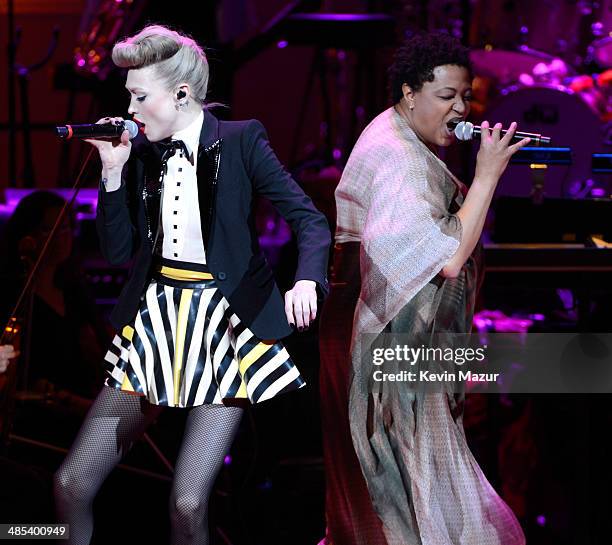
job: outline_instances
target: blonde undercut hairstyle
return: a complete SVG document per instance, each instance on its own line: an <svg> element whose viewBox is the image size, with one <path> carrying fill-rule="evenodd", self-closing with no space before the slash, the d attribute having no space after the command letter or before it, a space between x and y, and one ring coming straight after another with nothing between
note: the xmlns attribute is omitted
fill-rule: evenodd
<svg viewBox="0 0 612 545"><path fill-rule="evenodd" d="M149 25L135 35L115 44L112 51L112 59L115 65L122 68L131 68L136 69L154 65L159 76L166 84L169 91L173 91L180 83L185 82L190 85L192 98L204 106L207 93L209 76L209 68L207 59L203 49L190 37L179 33L161 25Z"/></svg>

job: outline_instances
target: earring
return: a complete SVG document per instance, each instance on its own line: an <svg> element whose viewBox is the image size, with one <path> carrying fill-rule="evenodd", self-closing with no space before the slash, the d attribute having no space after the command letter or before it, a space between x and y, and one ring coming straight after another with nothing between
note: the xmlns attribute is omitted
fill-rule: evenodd
<svg viewBox="0 0 612 545"><path fill-rule="evenodd" d="M414 106L414 101L411 101L409 107L410 110L414 110L415 104Z"/></svg>
<svg viewBox="0 0 612 545"><path fill-rule="evenodd" d="M185 109L189 105L189 101L188 100L184 100L186 101L180 102L175 104L175 108L178 112L181 109Z"/></svg>

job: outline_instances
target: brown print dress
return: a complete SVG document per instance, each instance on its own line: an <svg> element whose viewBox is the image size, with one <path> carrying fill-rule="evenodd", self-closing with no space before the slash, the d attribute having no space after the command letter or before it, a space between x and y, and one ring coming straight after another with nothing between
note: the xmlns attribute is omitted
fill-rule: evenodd
<svg viewBox="0 0 612 545"><path fill-rule="evenodd" d="M387 545L524 545L525 539L517 518L489 484L467 446L462 424L463 396L449 390L444 393L417 393L404 382L373 381L374 363L365 355L371 339L383 333L401 334L417 347L435 335L449 335L470 332L478 280L478 250L468 261L456 279L443 279L437 274L457 250L461 237L461 223L455 213L463 202L464 186L450 173L442 161L421 142L402 117L392 107L378 116L363 132L352 153L336 191L337 223L336 244L359 243L360 288L352 323L351 362L348 377L348 416L353 444L375 511L380 518ZM386 364L385 372L395 371Z"/></svg>

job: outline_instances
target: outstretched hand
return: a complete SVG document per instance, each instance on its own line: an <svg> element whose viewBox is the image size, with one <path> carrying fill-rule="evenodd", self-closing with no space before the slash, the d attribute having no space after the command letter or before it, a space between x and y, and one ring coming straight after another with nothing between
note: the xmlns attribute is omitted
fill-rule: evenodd
<svg viewBox="0 0 612 545"><path fill-rule="evenodd" d="M481 123L481 141L477 159L475 178L488 178L497 182L505 170L512 155L530 142L530 138L524 138L515 144L511 144L512 138L517 128L517 123L513 122L506 133L502 138L501 134L502 124L498 123L491 129L487 120Z"/></svg>

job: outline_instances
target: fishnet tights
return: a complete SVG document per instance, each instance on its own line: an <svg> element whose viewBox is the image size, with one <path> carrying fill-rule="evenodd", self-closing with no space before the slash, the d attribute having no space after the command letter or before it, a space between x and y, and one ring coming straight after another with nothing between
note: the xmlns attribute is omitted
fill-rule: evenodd
<svg viewBox="0 0 612 545"><path fill-rule="evenodd" d="M70 525L69 545L89 545L93 532L93 500L107 476L160 412L162 407L151 405L145 400L105 386L93 404L67 456L54 476L54 491L58 520ZM189 409L184 437L176 464L175 473L169 505L171 522L171 545L208 545L208 500L225 455L230 448L244 409L219 405L202 405Z"/></svg>

